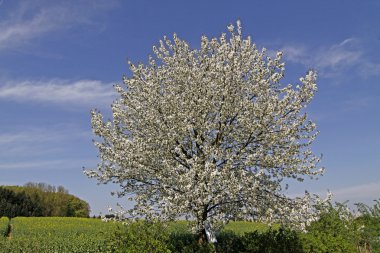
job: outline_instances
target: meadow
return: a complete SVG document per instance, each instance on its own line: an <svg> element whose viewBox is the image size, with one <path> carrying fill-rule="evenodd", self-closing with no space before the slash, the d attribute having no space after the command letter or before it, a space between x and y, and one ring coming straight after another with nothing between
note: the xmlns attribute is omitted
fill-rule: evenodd
<svg viewBox="0 0 380 253"><path fill-rule="evenodd" d="M143 222L137 222L127 226L113 221L105 222L99 219L91 218L57 217L18 217L10 219L3 217L0 221L0 253L92 253L141 252L213 252L215 251L197 244L196 237L190 233L188 221L176 221L163 226L159 225L149 225ZM332 211L310 226L307 233L301 233L285 229L275 224L272 230L266 224L244 221L229 222L217 236L218 240L217 246L218 252L235 252L256 253L279 252L294 253L353 252L380 253L380 225L378 217L362 217L350 222L340 219L337 212Z"/></svg>
<svg viewBox="0 0 380 253"><path fill-rule="evenodd" d="M0 220L0 236L1 234L4 238L6 236L8 229L9 219L6 217L1 217Z"/></svg>
<svg viewBox="0 0 380 253"><path fill-rule="evenodd" d="M120 224L112 222L104 222L99 219L85 218L61 217L17 217L10 220L4 217L0 219L0 232L3 236L0 240L0 253L7 253L12 252L35 253L37 252L42 253L63 253L68 252L72 253L93 252L112 252L106 238L110 238L118 228ZM225 228L225 230L234 232L238 234L257 230L262 231L267 229L267 225L249 222L240 221L229 223ZM187 221L177 221L169 224L169 231L188 232ZM12 226L11 233L7 236L8 223Z"/></svg>
<svg viewBox="0 0 380 253"><path fill-rule="evenodd" d="M8 237L3 237L0 241L0 252L21 252L34 253L38 252L42 253L65 252L108 252L105 242L106 235L111 233L116 229L117 225L113 223L105 223L98 219L79 218L59 217L16 217L10 221L12 228L11 232ZM2 228L4 222L0 222Z"/></svg>

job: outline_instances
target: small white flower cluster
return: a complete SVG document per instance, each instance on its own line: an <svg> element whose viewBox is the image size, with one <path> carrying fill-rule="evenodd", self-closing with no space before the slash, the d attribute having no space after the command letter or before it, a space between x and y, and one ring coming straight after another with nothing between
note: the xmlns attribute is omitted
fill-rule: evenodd
<svg viewBox="0 0 380 253"><path fill-rule="evenodd" d="M87 171L87 176L97 178L101 183L113 182L121 185L120 196L129 195L136 204L128 213L133 216L171 220L182 216L196 220L194 230L203 231L207 222L212 227L235 218L246 218L304 224L315 217L313 198L308 194L303 198L291 199L281 193L283 180L289 178L301 181L306 177L313 177L323 174L323 169L317 168L319 157L314 156L309 148L318 133L315 124L309 120L303 110L311 101L316 91L316 73L310 70L297 86L281 84L285 69L281 51L273 59L266 56L266 49L258 50L249 37L243 39L241 25L238 21L236 30L233 25L228 26L229 35L223 33L219 39L202 36L200 49L191 49L188 43L174 35L173 40L165 38L153 50L155 57L150 56L148 65L129 63L133 76L124 79L124 85L116 85L120 98L112 104L113 120L104 122L101 112L92 111L92 129L101 140L94 142L99 151L101 161L96 169Z"/></svg>
<svg viewBox="0 0 380 253"><path fill-rule="evenodd" d="M104 215L101 217L102 221L107 222L123 222L125 223L129 221L130 220L128 216L128 211L125 209L119 204L118 203L118 208L119 209L115 210L110 206L108 208L108 213L105 215Z"/></svg>

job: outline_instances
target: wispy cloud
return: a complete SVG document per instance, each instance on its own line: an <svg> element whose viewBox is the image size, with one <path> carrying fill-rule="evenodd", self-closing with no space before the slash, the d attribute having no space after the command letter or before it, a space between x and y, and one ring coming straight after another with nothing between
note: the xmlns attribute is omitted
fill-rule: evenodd
<svg viewBox="0 0 380 253"><path fill-rule="evenodd" d="M88 129L82 129L79 125L77 126L66 124L64 125L60 124L55 126L35 127L24 127L21 129L3 130L0 135L0 160L4 162L8 160L18 161L24 159L34 159L38 157L45 157L48 155L54 155L61 154L74 141L84 143L83 146L91 140L91 131Z"/></svg>
<svg viewBox="0 0 380 253"><path fill-rule="evenodd" d="M334 195L332 201L342 202L349 201L350 204L359 203L359 202L371 205L374 199L380 199L380 181L372 182L354 185L350 185L343 187L333 187L328 190ZM310 191L310 193L316 194L322 197L326 196L327 190L322 190L320 191ZM287 194L291 197L303 196L303 192L296 192L298 193L293 193Z"/></svg>
<svg viewBox="0 0 380 253"><path fill-rule="evenodd" d="M363 53L357 48L352 47L355 43L355 39L349 38L336 45L331 46L331 47L319 52L316 56L315 60L316 66L323 69L326 68L332 68L336 69L340 66L346 66L356 64L362 59Z"/></svg>
<svg viewBox="0 0 380 253"><path fill-rule="evenodd" d="M347 38L341 42L327 47L323 47L313 48L302 45L291 45L283 46L280 50L284 52L285 56L289 61L302 64L310 68L316 68L322 77L332 78L341 77L347 74L347 71L350 71L350 75L359 75L363 77L375 76L380 75L380 64L371 60L368 56L359 39L353 38Z"/></svg>
<svg viewBox="0 0 380 253"><path fill-rule="evenodd" d="M49 160L43 159L45 160L26 161L18 162L12 162L8 163L0 162L0 171L3 170L12 170L35 169L39 169L43 170L47 169L51 170L52 169L65 169L76 168L79 170L81 169L84 163L89 164L89 163L93 164L97 164L95 160L87 160L83 159L79 160L73 159L65 159Z"/></svg>
<svg viewBox="0 0 380 253"><path fill-rule="evenodd" d="M11 20L0 23L0 49L4 49L18 45L36 37L40 36L40 35L59 27L61 17L65 15L56 10L44 10L39 13L31 18L27 19L23 19L15 21ZM56 17L55 14L60 14Z"/></svg>
<svg viewBox="0 0 380 253"><path fill-rule="evenodd" d="M60 165L62 165L65 163L67 163L67 160L43 160L39 161L29 161L19 162L3 163L5 162L0 163L0 170L9 169L24 169L43 168L47 167L50 168L55 168Z"/></svg>
<svg viewBox="0 0 380 253"><path fill-rule="evenodd" d="M347 101L343 101L343 107L345 111L350 111L348 112L357 111L362 111L363 109L371 107L375 103L377 103L373 97L367 96L357 96L346 100Z"/></svg>
<svg viewBox="0 0 380 253"><path fill-rule="evenodd" d="M116 93L112 87L113 83L102 83L101 81L93 80L85 80L73 81L54 79L55 80L41 81L7 81L2 85L0 87L0 100L8 100L22 102L37 102L70 105L88 105L93 106L95 105L100 106L110 104L116 98Z"/></svg>
<svg viewBox="0 0 380 253"><path fill-rule="evenodd" d="M334 196L334 199L338 201L343 201L350 200L351 203L364 201L371 202L372 200L379 199L380 197L380 182L371 182L373 183L368 183L360 185L349 186L344 188L333 189L332 192Z"/></svg>
<svg viewBox="0 0 380 253"><path fill-rule="evenodd" d="M96 16L103 11L108 9L113 6L115 1L64 1L62 2L38 0L36 1L23 1L15 8L9 10L8 12L13 14L6 17L2 17L0 20L0 50L17 47L26 43L34 39L42 36L50 32L64 29L68 29L76 25L93 24Z"/></svg>
<svg viewBox="0 0 380 253"><path fill-rule="evenodd" d="M80 138L88 138L88 133L82 130L82 131L75 127L68 125L61 125L57 126L51 126L44 128L39 127L39 128L34 127L25 128L21 131L4 132L4 130L0 135L0 147L7 145L13 145L16 143L35 143L33 144L40 143L44 143L54 141L58 142L59 141L66 140L69 138L77 139Z"/></svg>
<svg viewBox="0 0 380 253"><path fill-rule="evenodd" d="M0 134L0 170L45 169L76 169L80 170L82 166L96 164L95 158L95 154L88 154L86 150L92 145L91 140L92 134L89 128L74 124L59 124L41 127L34 126L4 131ZM76 152L83 150L85 152L80 155ZM75 144L75 152L73 149Z"/></svg>

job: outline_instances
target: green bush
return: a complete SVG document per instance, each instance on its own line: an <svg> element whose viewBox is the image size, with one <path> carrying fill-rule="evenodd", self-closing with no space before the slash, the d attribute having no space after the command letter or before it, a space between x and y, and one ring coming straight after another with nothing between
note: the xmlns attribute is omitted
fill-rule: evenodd
<svg viewBox="0 0 380 253"><path fill-rule="evenodd" d="M303 247L305 252L322 253L356 252L356 244L359 234L358 228L354 222L353 216L352 214L345 204L337 203L335 207L331 206L326 212L321 215L319 220L312 223L307 229L307 233L301 235L302 237Z"/></svg>
<svg viewBox="0 0 380 253"><path fill-rule="evenodd" d="M243 249L241 252L260 253L274 253L272 252L281 253L302 253L302 245L297 233L289 229L280 227L278 230L271 229L265 232L260 233L256 231L255 232L245 233L241 240L242 241Z"/></svg>
<svg viewBox="0 0 380 253"><path fill-rule="evenodd" d="M227 230L223 231L217 235L217 239L218 243L217 244L217 248L218 252L232 253L233 252L243 252L244 248L243 249L242 239L242 235L238 234L238 233Z"/></svg>
<svg viewBox="0 0 380 253"><path fill-rule="evenodd" d="M378 200L374 200L375 204L371 207L362 203L356 203L359 212L361 213L361 216L356 219L355 221L360 231L360 236L357 245L359 249L363 252L369 249L374 253L380 253L380 199Z"/></svg>
<svg viewBox="0 0 380 253"><path fill-rule="evenodd" d="M196 237L195 235L188 232L181 231L180 233L174 231L170 234L169 239L170 250L173 252L183 252L184 248L189 247L191 247L196 241Z"/></svg>
<svg viewBox="0 0 380 253"><path fill-rule="evenodd" d="M145 253L143 252L156 253L168 253L172 252L168 249L169 234L163 223L157 222L138 221L127 225L120 225L118 230L110 236L107 241L107 245L110 252L114 252L133 253L138 252Z"/></svg>
<svg viewBox="0 0 380 253"><path fill-rule="evenodd" d="M174 252L190 253L191 252L214 252L233 253L235 252L240 253L302 253L302 245L297 232L284 228L277 229L271 229L259 232L259 231L250 232L240 235L231 231L223 231L217 235L217 245L210 244L198 245L196 236L190 233L172 233L170 236L170 249Z"/></svg>
<svg viewBox="0 0 380 253"><path fill-rule="evenodd" d="M208 253L215 252L215 246L212 244L207 243L199 244L197 239L198 239L196 235L189 232L186 232L182 231L178 233L173 231L170 235L168 244L171 251L171 252L186 253Z"/></svg>

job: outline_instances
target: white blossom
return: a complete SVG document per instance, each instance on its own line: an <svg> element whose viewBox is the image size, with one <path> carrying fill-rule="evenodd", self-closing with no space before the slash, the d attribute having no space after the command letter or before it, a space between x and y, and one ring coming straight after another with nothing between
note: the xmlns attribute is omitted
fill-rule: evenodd
<svg viewBox="0 0 380 253"><path fill-rule="evenodd" d="M121 97L112 104L113 119L106 122L99 111L92 111L92 127L96 136L101 137L95 143L100 155L100 161L96 169L87 171L88 176L96 178L102 183L113 182L121 185L120 196L128 195L137 203L128 213L140 217L169 220L184 216L195 221L194 229L199 232L204 230L206 223L215 228L219 221L226 222L232 219L243 218L272 222L286 221L303 227L316 217L315 206L324 202L306 193L305 197L292 199L283 194L283 182L286 178L301 181L306 177L314 177L322 174L323 170L317 167L320 158L312 154L310 146L317 135L316 125L308 119L304 109L311 101L317 89L315 72L310 71L295 85L281 83L285 69L281 51L273 59L266 56L266 49L259 50L249 37L243 38L239 21L236 28L232 25L228 26L228 35L223 33L219 39L202 36L200 49L191 49L188 43L174 35L172 40L165 37L153 50L154 54L146 65L129 63L132 76L124 78L124 84L114 87Z"/></svg>

